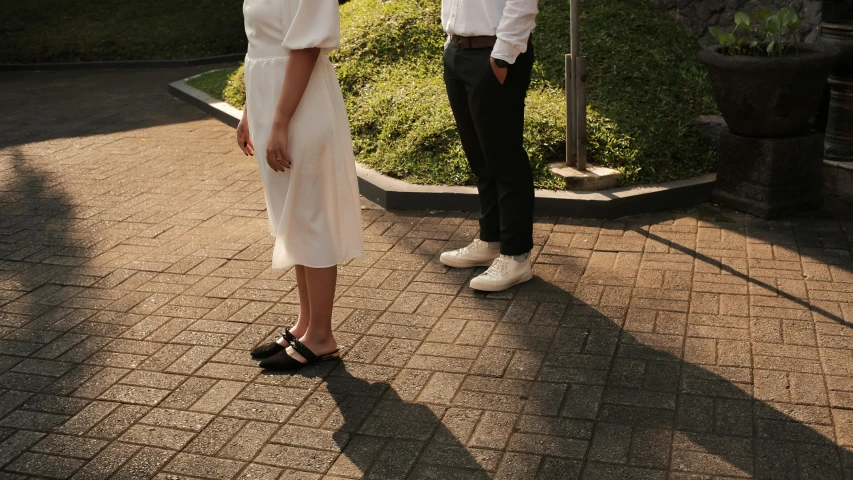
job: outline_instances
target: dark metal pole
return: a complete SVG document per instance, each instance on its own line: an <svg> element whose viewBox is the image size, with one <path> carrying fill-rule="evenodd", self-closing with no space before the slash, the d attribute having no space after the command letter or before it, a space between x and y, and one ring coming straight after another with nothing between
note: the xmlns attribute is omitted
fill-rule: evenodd
<svg viewBox="0 0 853 480"><path fill-rule="evenodd" d="M585 84L586 78L585 59L580 58L579 51L579 0L570 0L570 54L566 59L567 137L567 166L574 167L580 170L586 170L586 99Z"/></svg>

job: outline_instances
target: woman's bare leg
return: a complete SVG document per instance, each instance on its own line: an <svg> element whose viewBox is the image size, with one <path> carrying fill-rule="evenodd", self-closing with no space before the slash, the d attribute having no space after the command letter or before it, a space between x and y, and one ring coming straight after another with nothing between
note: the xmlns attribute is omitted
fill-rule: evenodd
<svg viewBox="0 0 853 480"><path fill-rule="evenodd" d="M295 268L297 283L299 303L300 307L299 312L299 316L297 321L290 330L294 337L299 338L303 336L308 329L311 319L311 313L307 282L305 274L305 267L298 264ZM284 346L289 345L281 336L277 341L280 345Z"/></svg>
<svg viewBox="0 0 853 480"><path fill-rule="evenodd" d="M302 336L297 336L304 345L318 356L333 352L338 348L332 332L332 315L336 284L337 272L337 266L326 268L316 268L304 267L304 271L310 308L310 322L306 331ZM303 363L305 359L291 348L287 348L288 354Z"/></svg>

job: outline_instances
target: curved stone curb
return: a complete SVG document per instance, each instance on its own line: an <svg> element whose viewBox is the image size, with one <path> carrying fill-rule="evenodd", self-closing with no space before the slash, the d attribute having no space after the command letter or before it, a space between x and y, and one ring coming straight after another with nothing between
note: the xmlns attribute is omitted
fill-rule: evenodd
<svg viewBox="0 0 853 480"><path fill-rule="evenodd" d="M688 179L658 184L618 188L596 192L583 192L536 190L535 215L599 219L610 219L684 207L708 201L716 178L716 174L708 174ZM360 193L387 210L437 210L477 212L479 208L476 188L472 187L415 185L383 175L357 163ZM232 127L236 127L242 114L241 111L190 86L186 83L190 78L169 84L169 90L171 94L190 103L197 108Z"/></svg>
<svg viewBox="0 0 853 480"><path fill-rule="evenodd" d="M230 126L236 128L242 115L242 111L235 108L225 102L215 98L202 91L190 86L187 81L202 75L202 74L171 83L168 87L170 94L189 103L197 108Z"/></svg>
<svg viewBox="0 0 853 480"><path fill-rule="evenodd" d="M0 64L0 71L40 71L63 70L86 70L109 69L134 69L157 68L169 68L184 67L241 61L245 58L245 53L188 59L168 60L111 61L95 62L60 63L15 64Z"/></svg>

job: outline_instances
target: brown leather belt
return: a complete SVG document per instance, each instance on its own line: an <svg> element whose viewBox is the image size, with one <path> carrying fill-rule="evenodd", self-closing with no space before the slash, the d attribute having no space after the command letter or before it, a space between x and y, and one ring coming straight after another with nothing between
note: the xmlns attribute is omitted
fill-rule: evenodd
<svg viewBox="0 0 853 480"><path fill-rule="evenodd" d="M493 48L497 40L497 36L484 36L464 37L456 35L451 35L451 43L459 46L465 49L472 49Z"/></svg>

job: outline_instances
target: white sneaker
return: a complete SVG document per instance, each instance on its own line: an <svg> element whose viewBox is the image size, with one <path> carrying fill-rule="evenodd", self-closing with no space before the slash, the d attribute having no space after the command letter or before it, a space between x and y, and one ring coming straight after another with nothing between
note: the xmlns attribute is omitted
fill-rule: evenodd
<svg viewBox="0 0 853 480"><path fill-rule="evenodd" d="M442 253L440 257L440 262L447 266L455 268L467 268L479 266L490 266L495 259L499 257L499 250L494 250L490 249L487 242L477 239L467 246L457 250Z"/></svg>
<svg viewBox="0 0 853 480"><path fill-rule="evenodd" d="M511 287L528 281L532 279L532 269L528 253L527 258L522 262L517 262L513 256L501 255L496 259L487 271L471 280L470 287L475 290L490 292L496 292L505 290Z"/></svg>

